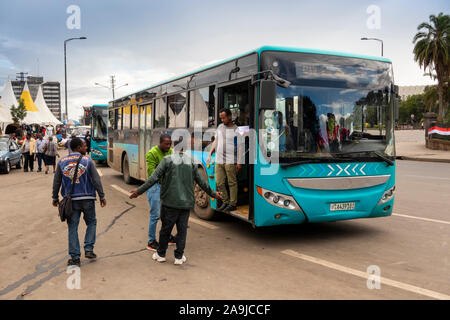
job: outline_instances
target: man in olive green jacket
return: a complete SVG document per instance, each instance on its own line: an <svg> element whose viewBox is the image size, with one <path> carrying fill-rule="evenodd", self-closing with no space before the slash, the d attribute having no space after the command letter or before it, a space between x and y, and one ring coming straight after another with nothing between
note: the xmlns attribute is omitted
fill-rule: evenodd
<svg viewBox="0 0 450 320"><path fill-rule="evenodd" d="M187 153L177 152L165 157L147 181L136 190L131 190L130 199L136 198L159 181L161 181L161 220L162 224L160 232L159 245L157 252L154 253L152 258L160 262L166 261L165 256L171 231L176 223L177 227L177 237L175 255L175 264L183 264L187 258L183 255L185 246L187 231L187 226L190 210L194 208L195 199L194 196L194 181L209 195L217 199L221 199L221 194L212 190L199 173L197 167L193 162L191 157Z"/></svg>

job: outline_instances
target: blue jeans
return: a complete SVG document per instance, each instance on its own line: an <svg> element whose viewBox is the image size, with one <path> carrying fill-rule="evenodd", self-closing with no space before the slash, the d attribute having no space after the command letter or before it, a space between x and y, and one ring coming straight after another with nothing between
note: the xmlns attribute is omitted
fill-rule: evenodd
<svg viewBox="0 0 450 320"><path fill-rule="evenodd" d="M43 155L45 154L41 153L37 153L38 169L40 172L42 169L42 165Z"/></svg>
<svg viewBox="0 0 450 320"><path fill-rule="evenodd" d="M95 209L95 200L72 200L72 215L69 222L67 221L69 232L68 231L69 249L69 254L72 259L79 259L81 254L80 253L80 247L78 235L78 227L80 219L81 213L83 211L83 217L87 226L87 228L84 240L84 251L93 251L96 238L96 227L97 223Z"/></svg>
<svg viewBox="0 0 450 320"><path fill-rule="evenodd" d="M148 200L150 207L150 215L148 231L148 241L151 242L156 240L156 229L157 223L160 218L160 206L161 208L160 199L160 185L161 184L157 183L147 190L147 194Z"/></svg>

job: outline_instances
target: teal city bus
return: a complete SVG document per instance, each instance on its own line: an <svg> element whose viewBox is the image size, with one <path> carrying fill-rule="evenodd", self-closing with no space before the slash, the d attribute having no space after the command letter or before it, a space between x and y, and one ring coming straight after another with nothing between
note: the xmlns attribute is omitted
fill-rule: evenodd
<svg viewBox="0 0 450 320"><path fill-rule="evenodd" d="M90 110L91 122L91 158L101 163L106 162L107 156L107 134L108 112L108 105L93 105Z"/></svg>
<svg viewBox="0 0 450 320"><path fill-rule="evenodd" d="M198 169L214 190L216 188L214 162L206 163L215 131L220 122L219 109L226 108L231 110L233 120L243 137L239 144L242 148L245 162L237 176L239 192L237 210L226 213L251 223L254 227L389 216L393 211L395 183L395 159L394 124L397 90L394 85L392 63L386 58L346 53L296 48L265 46L241 55L210 65L109 102L108 165L123 174L126 182L147 180L145 154L150 148L159 143L159 136L163 133L174 134L178 128L188 132L192 146L189 151L198 164ZM202 219L214 219L221 200L211 199L196 185L194 213Z"/></svg>

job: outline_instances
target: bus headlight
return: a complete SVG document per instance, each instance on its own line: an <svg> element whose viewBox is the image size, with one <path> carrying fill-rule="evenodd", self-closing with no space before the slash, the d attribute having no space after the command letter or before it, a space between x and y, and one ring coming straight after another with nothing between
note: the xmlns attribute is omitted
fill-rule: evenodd
<svg viewBox="0 0 450 320"><path fill-rule="evenodd" d="M379 205L385 203L389 201L393 198L395 191L395 186L387 190L383 193L383 195L377 205Z"/></svg>
<svg viewBox="0 0 450 320"><path fill-rule="evenodd" d="M293 197L291 196L279 193L264 189L260 187L257 187L257 191L266 201L272 205L282 208L292 210L304 212L302 210Z"/></svg>

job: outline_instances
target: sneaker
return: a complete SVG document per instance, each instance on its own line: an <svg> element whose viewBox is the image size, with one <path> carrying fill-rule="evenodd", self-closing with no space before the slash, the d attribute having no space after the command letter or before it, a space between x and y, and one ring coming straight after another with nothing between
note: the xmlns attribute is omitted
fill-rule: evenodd
<svg viewBox="0 0 450 320"><path fill-rule="evenodd" d="M93 259L97 258L96 254L92 251L85 251L85 257L89 259Z"/></svg>
<svg viewBox="0 0 450 320"><path fill-rule="evenodd" d="M155 252L152 257L152 259L158 261L156 262L161 262L161 263L166 261L166 258L164 257L160 257L157 252Z"/></svg>
<svg viewBox="0 0 450 320"><path fill-rule="evenodd" d="M176 238L172 235L171 235L168 242L168 245L175 245L176 243Z"/></svg>
<svg viewBox="0 0 450 320"><path fill-rule="evenodd" d="M77 259L69 259L67 265L70 266L74 265L80 267L80 260L79 258Z"/></svg>
<svg viewBox="0 0 450 320"><path fill-rule="evenodd" d="M235 206L231 205L227 205L227 207L223 210L228 212L233 211L234 211L238 208Z"/></svg>
<svg viewBox="0 0 450 320"><path fill-rule="evenodd" d="M225 208L229 205L226 203L221 203L223 204L216 209L218 211L225 211Z"/></svg>
<svg viewBox="0 0 450 320"><path fill-rule="evenodd" d="M174 264L176 265L180 265L186 262L186 257L183 255L181 259L179 259L175 258Z"/></svg>
<svg viewBox="0 0 450 320"><path fill-rule="evenodd" d="M159 243L155 240L151 241L153 242L148 242L148 244L146 248L151 251L156 251L158 249L159 245Z"/></svg>

